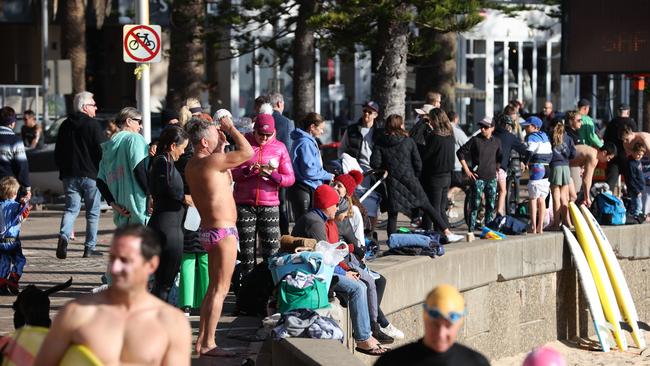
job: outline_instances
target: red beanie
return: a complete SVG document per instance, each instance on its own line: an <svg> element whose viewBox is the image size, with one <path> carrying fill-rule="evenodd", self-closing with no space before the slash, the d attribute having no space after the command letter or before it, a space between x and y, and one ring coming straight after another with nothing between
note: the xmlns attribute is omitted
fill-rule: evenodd
<svg viewBox="0 0 650 366"><path fill-rule="evenodd" d="M345 194L349 197L355 192L356 186L360 184L363 180L363 175L360 171L356 170L351 170L346 174L340 175L334 178L334 182L335 181L339 182L345 186L347 193Z"/></svg>
<svg viewBox="0 0 650 366"><path fill-rule="evenodd" d="M323 210L333 206L337 205L339 201L339 196L337 192L333 188L326 184L320 186L315 190L313 202L313 207Z"/></svg>

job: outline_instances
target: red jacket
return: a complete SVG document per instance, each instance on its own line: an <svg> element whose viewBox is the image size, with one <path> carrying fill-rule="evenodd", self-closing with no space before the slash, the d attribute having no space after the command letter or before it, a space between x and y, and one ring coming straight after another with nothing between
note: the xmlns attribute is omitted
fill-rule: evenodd
<svg viewBox="0 0 650 366"><path fill-rule="evenodd" d="M237 204L259 206L275 206L279 205L278 191L280 187L288 187L294 184L295 179L291 161L287 149L283 143L279 141L273 136L265 145L261 146L257 143L252 133L247 133L245 136L251 145L254 151L253 157L241 165L232 170L232 175L235 182L234 197ZM263 165L267 165L272 158L279 163L278 167L270 178L262 177L257 169L253 170L251 167L256 163Z"/></svg>

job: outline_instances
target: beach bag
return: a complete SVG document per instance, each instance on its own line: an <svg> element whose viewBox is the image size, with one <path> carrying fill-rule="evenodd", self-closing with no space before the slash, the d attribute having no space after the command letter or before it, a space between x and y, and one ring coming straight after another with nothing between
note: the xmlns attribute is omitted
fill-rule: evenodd
<svg viewBox="0 0 650 366"><path fill-rule="evenodd" d="M325 282L313 276L313 282L311 285L301 288L294 286L287 281L286 277L281 282L278 289L277 302L278 311L281 313L296 309L317 309L329 307L328 296L328 289ZM287 277L292 276L290 273Z"/></svg>
<svg viewBox="0 0 650 366"><path fill-rule="evenodd" d="M521 235L526 233L528 226L526 223L511 216L507 215L503 216L499 215L494 219L486 225L490 229L501 232L508 235Z"/></svg>
<svg viewBox="0 0 650 366"><path fill-rule="evenodd" d="M597 195L594 200L591 209L597 221L602 225L624 225L626 222L626 210L623 201L610 193L604 192Z"/></svg>

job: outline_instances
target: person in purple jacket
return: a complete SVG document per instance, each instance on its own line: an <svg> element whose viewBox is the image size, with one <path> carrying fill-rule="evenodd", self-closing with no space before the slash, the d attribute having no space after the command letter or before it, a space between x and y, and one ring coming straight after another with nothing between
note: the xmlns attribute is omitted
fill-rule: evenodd
<svg viewBox="0 0 650 366"><path fill-rule="evenodd" d="M280 141L276 139L276 132L274 118L267 114L258 114L255 120L254 131L244 135L253 147L254 153L253 157L236 168L232 170L233 179L235 183L234 196L237 207L237 229L239 233L241 250L238 258L241 262L239 269L239 276L243 276L252 271L255 264L256 242L259 234L261 251L264 261L277 252L279 248L280 229L279 224L279 191L281 187L288 187L294 184L295 179L291 161L286 146Z"/></svg>

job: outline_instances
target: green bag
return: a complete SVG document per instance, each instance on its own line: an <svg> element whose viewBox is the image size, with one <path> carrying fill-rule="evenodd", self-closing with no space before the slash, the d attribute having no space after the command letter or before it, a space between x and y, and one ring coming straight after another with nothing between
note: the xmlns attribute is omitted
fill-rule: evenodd
<svg viewBox="0 0 650 366"><path fill-rule="evenodd" d="M291 285L286 280L282 280L279 286L277 304L279 312L282 313L296 309L317 309L329 307L328 296L328 290L323 280L315 279L313 285L303 288L298 288Z"/></svg>

